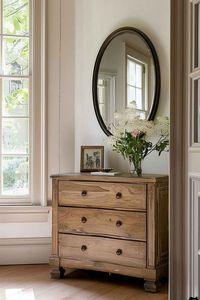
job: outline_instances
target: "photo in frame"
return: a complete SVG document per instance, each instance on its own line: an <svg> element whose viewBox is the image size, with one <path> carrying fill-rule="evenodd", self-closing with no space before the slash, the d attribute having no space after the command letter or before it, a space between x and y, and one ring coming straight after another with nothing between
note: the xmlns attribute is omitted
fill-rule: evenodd
<svg viewBox="0 0 200 300"><path fill-rule="evenodd" d="M81 152L80 171L83 172L89 172L96 171L100 170L104 168L104 146L81 146Z"/></svg>

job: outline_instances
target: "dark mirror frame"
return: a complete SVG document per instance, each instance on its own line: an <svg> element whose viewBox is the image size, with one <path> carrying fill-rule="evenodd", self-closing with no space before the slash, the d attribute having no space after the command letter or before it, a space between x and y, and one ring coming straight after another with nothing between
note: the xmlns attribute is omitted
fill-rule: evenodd
<svg viewBox="0 0 200 300"><path fill-rule="evenodd" d="M98 77L99 69L103 54L110 43L114 38L125 33L136 33L143 38L144 42L146 43L150 50L152 55L155 67L155 87L154 98L151 107L150 112L147 118L149 120L153 120L155 116L157 109L159 101L161 84L160 67L158 57L155 49L154 46L148 36L144 33L138 29L133 27L123 27L118 29L113 32L106 38L101 47L98 53L95 63L93 72L92 85L93 102L96 116L99 123L102 129L107 136L113 135L112 134L107 128L103 120L99 110L98 98L97 89Z"/></svg>

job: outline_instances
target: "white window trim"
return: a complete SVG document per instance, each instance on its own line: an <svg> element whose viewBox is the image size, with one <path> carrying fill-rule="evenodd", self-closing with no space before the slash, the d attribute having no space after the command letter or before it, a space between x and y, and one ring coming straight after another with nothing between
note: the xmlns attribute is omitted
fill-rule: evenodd
<svg viewBox="0 0 200 300"><path fill-rule="evenodd" d="M47 148L47 135L46 130L47 118L46 95L46 18L46 0L31 0L29 5L32 5L33 12L32 17L32 40L34 47L32 47L32 58L33 76L31 86L32 84L32 99L37 99L34 109L32 109L32 121L30 121L31 133L32 136L30 154L31 159L30 166L30 192L29 196L18 196L14 197L6 196L1 197L0 202L0 206L10 206L14 205L25 206L47 206ZM36 130L35 124L38 125ZM30 103L31 107L32 108L32 103Z"/></svg>
<svg viewBox="0 0 200 300"><path fill-rule="evenodd" d="M116 97L115 93L116 83L116 78L117 74L115 72L102 70L99 73L99 79L107 80L108 81L110 85L109 96L110 102L106 104L109 105L109 107L107 107L108 112L108 120L105 120L107 124L108 128L114 123L114 116L113 112L117 111L116 110ZM109 119L109 123L108 121Z"/></svg>
<svg viewBox="0 0 200 300"><path fill-rule="evenodd" d="M40 17L40 30L41 34L40 39L40 55L41 59L40 66L40 72L41 76L40 81L40 93L39 97L40 101L39 100L40 106L40 147L40 154L39 158L40 164L40 172L39 170L40 178L40 190L39 195L35 198L32 190L32 204L44 206L47 206L47 130L47 111L46 88L46 0L35 0L35 4L39 5L41 7L37 8L37 12L39 9L41 14ZM33 63L35 63L36 57L35 48L33 57L34 59ZM34 72L34 77L35 75L34 82L36 83L37 72ZM36 143L36 137L34 137L33 145L37 144ZM36 161L37 157L33 157L33 160ZM35 188L35 184L32 184L32 188ZM34 33L39 31L35 28ZM35 21L35 25L39 23ZM32 90L36 91L36 87ZM36 178L36 174L34 174L34 178ZM33 121L37 122L34 118ZM36 11L36 9L33 10Z"/></svg>
<svg viewBox="0 0 200 300"><path fill-rule="evenodd" d="M130 59L139 64L145 66L145 75L142 76L145 76L145 83L150 84L149 83L151 79L150 76L150 64L149 57L144 54L143 54L135 49L131 48L127 45L125 47L125 54L126 60L125 64L126 68L126 73L127 71L127 57L130 56ZM142 101L142 106L145 108L141 110L143 112L145 112L145 114L148 114L148 109L149 105L148 100L148 91L149 87L146 88L146 84L145 85L145 89ZM127 93L127 75L126 78L126 90L125 92ZM127 100L127 94L126 95L126 102ZM138 108L137 110L140 111L140 110ZM127 103L126 104L127 106Z"/></svg>
<svg viewBox="0 0 200 300"><path fill-rule="evenodd" d="M122 87L123 93L122 97L123 101L123 109L127 108L126 107L127 89L127 55L133 56L137 61L137 59L146 65L145 79L148 84L149 86L150 84L150 75L151 71L150 66L150 56L147 56L147 55L140 52L136 49L134 49L130 46L124 42L122 44L122 59L123 63L122 70L123 86ZM145 89L145 97L147 100L148 102L148 93L149 87L148 85L148 89ZM145 103L145 112L148 116L148 112L147 107L150 105L147 103Z"/></svg>

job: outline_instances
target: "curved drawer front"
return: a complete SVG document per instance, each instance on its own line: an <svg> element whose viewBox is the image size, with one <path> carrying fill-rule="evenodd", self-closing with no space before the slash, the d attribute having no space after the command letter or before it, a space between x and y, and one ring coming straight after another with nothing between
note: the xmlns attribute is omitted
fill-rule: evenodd
<svg viewBox="0 0 200 300"><path fill-rule="evenodd" d="M59 234L59 256L63 259L67 259L77 261L82 261L86 263L90 261L98 263L98 262L102 262L132 267L146 267L146 242L137 242L129 241L99 237L83 236L67 234Z"/></svg>
<svg viewBox="0 0 200 300"><path fill-rule="evenodd" d="M87 182L59 181L59 205L64 206L79 206L92 207L107 208L124 209L129 210L133 209L146 210L146 184L131 184L115 183L93 182Z"/></svg>
<svg viewBox="0 0 200 300"><path fill-rule="evenodd" d="M139 212L119 211L99 209L77 208L63 207L59 207L58 211L59 221L59 231L65 233L83 233L97 235L99 234L102 235L119 236L121 238L125 238L137 240L146 241L146 212Z"/></svg>

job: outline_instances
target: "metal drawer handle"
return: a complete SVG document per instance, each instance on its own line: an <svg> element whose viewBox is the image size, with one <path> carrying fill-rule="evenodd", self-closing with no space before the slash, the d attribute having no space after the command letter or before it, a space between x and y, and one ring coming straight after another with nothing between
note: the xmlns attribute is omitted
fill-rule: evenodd
<svg viewBox="0 0 200 300"><path fill-rule="evenodd" d="M81 220L82 223L86 223L87 222L87 218L86 217L82 217Z"/></svg>
<svg viewBox="0 0 200 300"><path fill-rule="evenodd" d="M82 196L86 196L87 195L87 191L85 190L84 189L81 193Z"/></svg>
<svg viewBox="0 0 200 300"><path fill-rule="evenodd" d="M116 254L116 255L120 256L118 255L122 255L123 252L122 249L117 249Z"/></svg>
<svg viewBox="0 0 200 300"><path fill-rule="evenodd" d="M118 227L122 226L122 221L121 220L117 220L116 223L117 228Z"/></svg>
<svg viewBox="0 0 200 300"><path fill-rule="evenodd" d="M120 192L119 191L116 195L116 199L118 199L122 198L122 193Z"/></svg>
<svg viewBox="0 0 200 300"><path fill-rule="evenodd" d="M86 245L82 245L81 248L81 249L83 252L87 250L87 246Z"/></svg>

